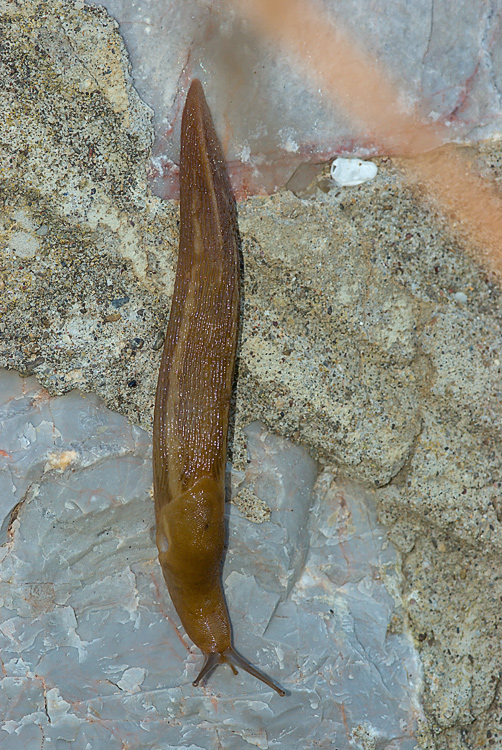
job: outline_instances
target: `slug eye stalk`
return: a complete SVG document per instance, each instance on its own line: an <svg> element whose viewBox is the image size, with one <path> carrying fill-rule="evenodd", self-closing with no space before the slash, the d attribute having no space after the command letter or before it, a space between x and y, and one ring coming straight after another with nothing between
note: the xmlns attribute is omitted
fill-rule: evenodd
<svg viewBox="0 0 502 750"><path fill-rule="evenodd" d="M202 680L207 681L210 675L219 664L228 664L235 675L239 674L236 665L263 682L278 693L282 697L286 696L286 691L273 682L273 680L249 663L246 659L242 657L230 646L225 652L221 653L213 652L206 655L204 664L199 674L192 684L197 687Z"/></svg>

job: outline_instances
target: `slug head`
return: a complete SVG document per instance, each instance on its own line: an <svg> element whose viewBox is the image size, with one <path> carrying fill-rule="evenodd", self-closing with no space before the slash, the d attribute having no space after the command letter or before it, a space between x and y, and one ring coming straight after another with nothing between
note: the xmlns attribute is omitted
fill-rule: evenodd
<svg viewBox="0 0 502 750"><path fill-rule="evenodd" d="M171 598L186 631L193 642L206 652L224 650L230 646L231 632L228 613L221 585L221 563L225 537L224 514L224 488L221 482L202 476L193 486L160 508L157 517L157 544L159 551L159 558Z"/></svg>

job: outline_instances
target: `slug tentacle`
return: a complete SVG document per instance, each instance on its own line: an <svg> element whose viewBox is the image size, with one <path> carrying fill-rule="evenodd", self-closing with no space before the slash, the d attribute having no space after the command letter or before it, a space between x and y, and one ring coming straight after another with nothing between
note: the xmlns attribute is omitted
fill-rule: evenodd
<svg viewBox="0 0 502 750"><path fill-rule="evenodd" d="M230 666L234 674L239 674L235 666L238 666L264 683L274 690L281 696L285 696L287 693L265 674L256 668L237 652L233 647L229 647L222 653L214 653L207 654L204 664L199 674L192 684L197 687L203 679L207 680L213 670L220 664L226 663Z"/></svg>
<svg viewBox="0 0 502 750"><path fill-rule="evenodd" d="M205 663L194 685L207 678L217 665L228 662L235 674L237 665L262 681L282 695L286 694L273 681L250 664L233 649L229 616L221 584L221 567L225 537L224 512L228 421L237 342L239 306L239 263L236 209L225 168L223 155L200 82L194 79L188 93L182 119L180 170L180 242L174 292L156 393L153 435L153 459L154 491L159 559L171 598L188 635L205 654Z"/></svg>

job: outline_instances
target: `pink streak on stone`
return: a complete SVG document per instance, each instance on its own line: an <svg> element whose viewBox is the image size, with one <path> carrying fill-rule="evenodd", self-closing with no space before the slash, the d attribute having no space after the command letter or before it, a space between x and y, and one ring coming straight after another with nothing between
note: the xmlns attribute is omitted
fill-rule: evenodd
<svg viewBox="0 0 502 750"><path fill-rule="evenodd" d="M179 131L179 117L190 78L201 78L223 144L237 194L272 192L286 183L300 162L324 162L339 155L365 157L389 152L368 128L363 128L346 115L344 106L334 108L327 95L306 83L293 55L287 56L273 43L257 37L249 24L238 17L235 11L221 0L188 3L174 0L102 0L109 12L117 18L131 57L133 78L142 98L155 109L154 122L157 137L150 175L154 192L167 198L176 196ZM491 11L486 3L460 0L454 18L438 2L390 0L329 0L317 3L308 0L314 9L319 6L328 14L326 24L339 26L386 72L408 111L415 109L423 122L443 125L442 141L461 139L478 140L502 131L502 56L493 40L499 38L502 12L498 6Z"/></svg>

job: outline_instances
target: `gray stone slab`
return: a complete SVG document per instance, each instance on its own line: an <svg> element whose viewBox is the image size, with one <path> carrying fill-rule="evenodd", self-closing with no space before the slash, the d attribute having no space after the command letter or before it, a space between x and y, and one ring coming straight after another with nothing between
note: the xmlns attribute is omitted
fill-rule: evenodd
<svg viewBox="0 0 502 750"><path fill-rule="evenodd" d="M105 407L94 397L75 393L50 399L35 380L0 372L2 455L0 473L11 479L20 463L30 476L28 488L10 521L0 563L0 645L2 656L0 740L48 743L84 749L89 745L144 748L211 748L217 735L222 748L327 746L354 741L361 732L384 746L407 750L413 747L422 677L419 658L405 629L389 634L389 624L401 611L395 578L396 554L377 522L371 497L359 487L338 483L333 475L325 471L315 489L317 465L303 449L268 433L258 422L248 426L249 468L234 478L235 492L246 486L273 508L270 522L254 525L230 505L228 548L223 576L237 647L281 681L289 692L284 700L245 673L234 677L228 668L218 669L204 689L192 687L202 657L185 635L168 597L152 541L151 446L148 435ZM16 444L19 434L27 436L20 451ZM45 424L50 424L53 439L49 441Z"/></svg>

